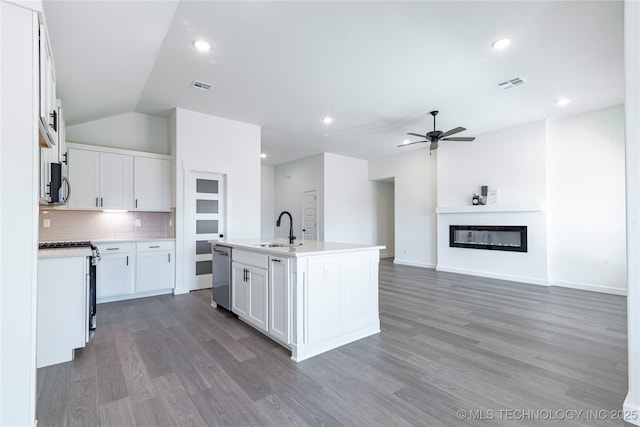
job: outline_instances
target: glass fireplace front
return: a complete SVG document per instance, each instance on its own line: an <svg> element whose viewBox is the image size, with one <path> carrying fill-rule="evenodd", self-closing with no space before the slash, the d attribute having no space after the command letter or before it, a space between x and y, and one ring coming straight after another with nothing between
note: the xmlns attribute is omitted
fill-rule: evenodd
<svg viewBox="0 0 640 427"><path fill-rule="evenodd" d="M475 225L450 225L450 247L507 251L527 252L527 226L497 226Z"/></svg>

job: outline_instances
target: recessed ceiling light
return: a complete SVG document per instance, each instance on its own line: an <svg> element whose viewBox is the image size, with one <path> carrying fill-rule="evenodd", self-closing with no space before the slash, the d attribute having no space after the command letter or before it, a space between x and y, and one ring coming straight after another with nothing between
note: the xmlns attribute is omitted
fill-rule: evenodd
<svg viewBox="0 0 640 427"><path fill-rule="evenodd" d="M557 105L560 106L565 106L569 104L570 102L570 100L566 98L561 98L555 101L556 106Z"/></svg>
<svg viewBox="0 0 640 427"><path fill-rule="evenodd" d="M495 49L500 50L507 48L510 44L511 43L511 39L507 38L502 38L497 40L492 43L492 47Z"/></svg>
<svg viewBox="0 0 640 427"><path fill-rule="evenodd" d="M407 139L406 139L402 141L402 144L405 145L410 143L411 142Z"/></svg>
<svg viewBox="0 0 640 427"><path fill-rule="evenodd" d="M201 39L197 40L196 39L193 43L194 47L201 51L209 51L211 48L210 44L206 41Z"/></svg>
<svg viewBox="0 0 640 427"><path fill-rule="evenodd" d="M332 117L328 116L327 116L323 118L322 121L325 124L331 124L333 120Z"/></svg>
<svg viewBox="0 0 640 427"><path fill-rule="evenodd" d="M260 156L261 158L265 158L268 156L264 153L261 153Z"/></svg>

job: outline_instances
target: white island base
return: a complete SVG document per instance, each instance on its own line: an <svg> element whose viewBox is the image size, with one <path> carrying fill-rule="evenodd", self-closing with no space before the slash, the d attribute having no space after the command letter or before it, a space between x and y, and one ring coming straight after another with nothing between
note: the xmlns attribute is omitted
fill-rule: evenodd
<svg viewBox="0 0 640 427"><path fill-rule="evenodd" d="M232 310L241 319L291 350L291 358L298 362L346 344L380 332L378 304L378 276L379 250L385 247L323 242L308 242L280 247L261 247L255 242L219 242L215 244L232 247Z"/></svg>

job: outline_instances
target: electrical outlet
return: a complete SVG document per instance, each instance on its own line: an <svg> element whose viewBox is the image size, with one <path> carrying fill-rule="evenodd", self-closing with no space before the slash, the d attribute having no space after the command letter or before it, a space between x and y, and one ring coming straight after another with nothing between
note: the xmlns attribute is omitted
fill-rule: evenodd
<svg viewBox="0 0 640 427"><path fill-rule="evenodd" d="M169 227L171 227L173 223L172 219L169 219Z"/></svg>
<svg viewBox="0 0 640 427"><path fill-rule="evenodd" d="M137 227L141 227L141 219L136 219L135 222L135 226Z"/></svg>
<svg viewBox="0 0 640 427"><path fill-rule="evenodd" d="M43 227L46 228L50 228L51 224L50 219L44 219L43 222Z"/></svg>

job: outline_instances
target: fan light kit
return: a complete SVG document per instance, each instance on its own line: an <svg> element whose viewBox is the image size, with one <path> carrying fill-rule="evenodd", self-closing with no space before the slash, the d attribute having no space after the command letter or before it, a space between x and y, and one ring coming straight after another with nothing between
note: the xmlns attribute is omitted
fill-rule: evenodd
<svg viewBox="0 0 640 427"><path fill-rule="evenodd" d="M201 39L197 40L196 39L193 43L194 47L195 47L200 51L209 51L211 48L210 44L206 41Z"/></svg>
<svg viewBox="0 0 640 427"><path fill-rule="evenodd" d="M511 39L507 38L502 38L497 40L492 43L492 47L497 50L499 50L506 49L511 43Z"/></svg>
<svg viewBox="0 0 640 427"><path fill-rule="evenodd" d="M424 134L412 133L407 133L407 135L416 136L424 139L425 140L405 143L397 146L401 147L419 143L430 142L430 150L434 150L438 148L438 141L463 141L470 142L475 140L475 137L448 137L450 136L466 130L466 128L461 127L457 127L446 132L436 130L436 125L435 123L438 112L434 110L429 113L433 116L433 131Z"/></svg>
<svg viewBox="0 0 640 427"><path fill-rule="evenodd" d="M557 105L560 106L565 106L569 104L570 102L570 100L566 98L561 98L555 101L556 106Z"/></svg>
<svg viewBox="0 0 640 427"><path fill-rule="evenodd" d="M323 118L322 121L325 124L331 124L333 121L332 117L328 116L327 116Z"/></svg>

